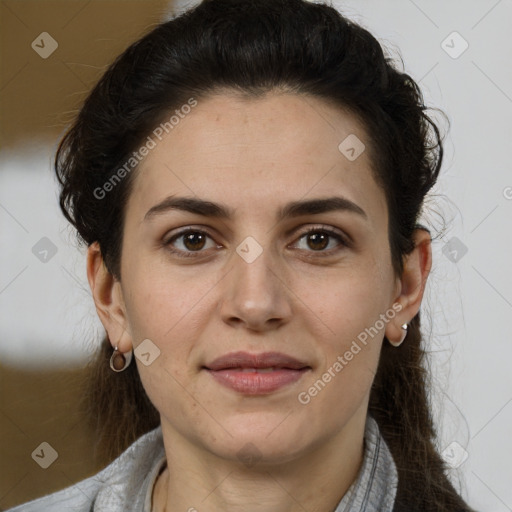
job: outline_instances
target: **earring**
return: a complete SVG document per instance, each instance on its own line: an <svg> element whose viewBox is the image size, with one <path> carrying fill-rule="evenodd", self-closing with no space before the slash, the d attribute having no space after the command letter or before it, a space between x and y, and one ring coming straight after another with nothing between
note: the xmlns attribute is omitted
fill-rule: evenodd
<svg viewBox="0 0 512 512"><path fill-rule="evenodd" d="M118 350L118 347L116 346L112 355L110 359L110 367L113 371L117 372L121 372L125 370L130 364L132 359L133 352L132 348L124 354Z"/></svg>
<svg viewBox="0 0 512 512"><path fill-rule="evenodd" d="M390 344L394 347L397 347L401 345L405 339L407 335L408 329L408 324L406 323L404 323L401 327L403 331L402 334L401 339L397 342L393 342L389 340L388 340Z"/></svg>

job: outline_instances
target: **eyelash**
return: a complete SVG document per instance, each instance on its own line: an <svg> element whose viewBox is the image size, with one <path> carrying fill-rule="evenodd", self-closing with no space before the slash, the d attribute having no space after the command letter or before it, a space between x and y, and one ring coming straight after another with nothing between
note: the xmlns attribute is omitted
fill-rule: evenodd
<svg viewBox="0 0 512 512"><path fill-rule="evenodd" d="M206 235L207 237L212 238L208 232L200 229L188 228L175 234L168 239L163 241L163 244L167 250L179 257L186 258L196 257L205 250L191 251L186 251L178 250L172 247L172 243L182 237L190 233ZM299 234L298 241L299 241L306 236L314 233L316 234L320 233L336 239L342 247L350 247L349 241L338 232L323 226L317 226ZM315 254L315 256L323 257L332 256L334 252L341 250L340 247L332 249L315 251L311 250L307 251Z"/></svg>

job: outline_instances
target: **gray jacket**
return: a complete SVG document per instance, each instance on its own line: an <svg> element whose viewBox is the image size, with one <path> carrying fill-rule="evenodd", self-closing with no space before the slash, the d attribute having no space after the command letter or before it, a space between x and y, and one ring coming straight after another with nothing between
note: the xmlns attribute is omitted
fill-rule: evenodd
<svg viewBox="0 0 512 512"><path fill-rule="evenodd" d="M151 500L153 487L160 471L165 464L165 454L161 429L160 427L141 437L108 466L96 475L58 492L21 505L6 512L151 512ZM398 477L395 463L374 419L368 416L365 431L365 448L363 464L357 478L338 505L335 512L392 512L398 483Z"/></svg>

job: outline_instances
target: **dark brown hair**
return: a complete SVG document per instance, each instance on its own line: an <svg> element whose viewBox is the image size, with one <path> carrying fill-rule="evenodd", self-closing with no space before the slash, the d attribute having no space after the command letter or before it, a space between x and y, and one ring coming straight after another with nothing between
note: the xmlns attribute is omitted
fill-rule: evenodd
<svg viewBox="0 0 512 512"><path fill-rule="evenodd" d="M205 0L200 5L158 26L119 56L88 96L73 126L63 138L56 156L56 172L62 188L60 202L64 214L77 229L80 240L88 245L98 240L108 270L119 280L125 203L131 191L134 172L128 173L102 198L96 193L124 164L158 124L192 97L197 101L221 90L256 98L276 89L311 96L345 107L361 120L369 136L369 148L375 179L384 190L389 213L389 241L394 272L401 276L405 256L414 249L413 237L426 195L436 182L442 162L443 150L439 129L428 115L419 87L409 75L397 69L376 39L367 31L329 6L302 0ZM399 482L395 510L445 512L470 510L448 481L443 461L435 447L435 432L428 400L429 384L418 314L410 323L406 341L397 349L385 342L371 392L369 413L375 418L397 464ZM112 349L107 337L91 367L91 383L87 395L90 416L97 422L98 437L111 458L141 435L159 425L159 415L144 392L135 363L120 375L111 371L108 364Z"/></svg>

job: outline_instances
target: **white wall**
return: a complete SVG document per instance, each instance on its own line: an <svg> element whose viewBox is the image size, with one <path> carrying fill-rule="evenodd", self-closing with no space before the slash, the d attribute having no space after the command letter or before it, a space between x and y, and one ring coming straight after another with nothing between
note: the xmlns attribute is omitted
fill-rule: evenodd
<svg viewBox="0 0 512 512"><path fill-rule="evenodd" d="M2 238L0 256L0 309L1 313L0 332L0 359L5 364L34 368L67 366L80 364L91 353L101 325L96 315L85 272L85 250L78 251L74 233L59 210L57 183L51 166L55 148L46 146L39 141L31 141L30 147L22 147L18 153L0 151L0 231Z"/></svg>
<svg viewBox="0 0 512 512"><path fill-rule="evenodd" d="M440 448L450 453L456 466L466 452L468 457L451 476L476 510L503 512L512 510L512 444L510 440L512 417L512 380L509 370L512 357L512 343L509 320L512 314L512 273L509 268L512 243L512 167L508 153L512 139L512 79L511 56L512 2L505 0L454 1L396 0L392 1L356 0L335 3L345 14L364 25L390 49L400 48L407 72L421 84L428 104L444 109L452 125L445 144L446 158L437 192L425 218L439 226L437 211L449 222L449 229L434 245L434 263L423 311L425 333L429 333L435 382L433 404L440 421ZM49 163L54 149L35 144L34 154L28 154L25 148L18 154L0 154L0 231L3 237L0 258L1 361L16 365L67 365L84 361L101 331L89 293L82 253L71 246L73 237L58 209L55 183ZM457 58L450 57L440 44L455 30L470 46ZM57 248L56 255L43 264L31 251L41 237L48 237ZM468 250L456 264L445 255L455 247L445 245L456 236ZM462 46L456 35L447 39L448 51L457 52ZM178 2L181 6L195 2Z"/></svg>

